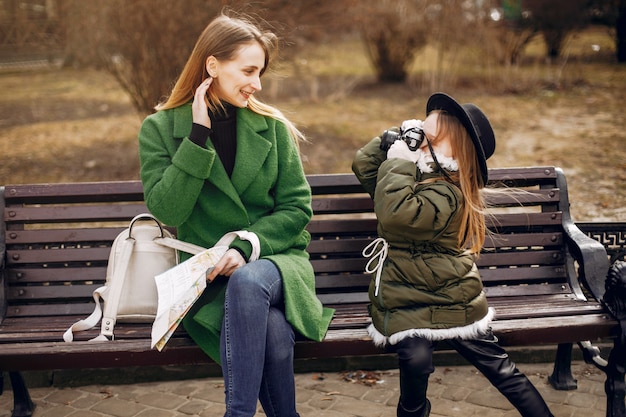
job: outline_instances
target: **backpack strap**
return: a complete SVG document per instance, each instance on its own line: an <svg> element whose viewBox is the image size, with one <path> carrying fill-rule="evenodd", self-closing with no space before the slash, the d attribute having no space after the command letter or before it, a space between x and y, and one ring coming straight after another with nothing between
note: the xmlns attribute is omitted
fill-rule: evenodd
<svg viewBox="0 0 626 417"><path fill-rule="evenodd" d="M253 232L242 230L229 232L228 231L214 246L228 246L238 237L243 240L248 240L252 246L252 251L249 261L259 260L260 252L260 242L257 235ZM194 255L206 250L206 248L186 242L176 239L168 237L162 237L154 240L155 242L161 245L179 250Z"/></svg>
<svg viewBox="0 0 626 417"><path fill-rule="evenodd" d="M117 313L126 275L135 243L135 239L130 236L124 240L119 261L114 269L107 296L105 298L106 302L104 307L104 311L102 319L100 336L94 340L102 340L102 336L113 339L113 330L116 323Z"/></svg>
<svg viewBox="0 0 626 417"><path fill-rule="evenodd" d="M206 250L206 248L186 242L174 238L168 237L161 237L154 240L154 242L160 245L171 248L188 253L194 255Z"/></svg>
<svg viewBox="0 0 626 417"><path fill-rule="evenodd" d="M126 238L123 244L120 261L116 266L113 275L121 275L120 277L112 278L110 286L102 286L93 291L93 298L95 302L95 308L91 315L86 318L75 323L64 333L63 338L65 342L73 342L73 332L84 331L95 327L102 317L101 331L100 335L89 341L109 341L108 337L113 337L113 330L116 321L117 309L119 305L125 272L128 267L134 244L134 239ZM100 301L102 297L107 300L104 311L104 319Z"/></svg>
<svg viewBox="0 0 626 417"><path fill-rule="evenodd" d="M100 303L100 299L102 294L106 292L108 288L106 286L102 286L93 291L93 296L96 306L94 310L91 315L86 318L75 323L63 333L63 338L65 342L73 342L74 332L84 331L92 328L96 326L100 320L102 316L102 311ZM99 336L92 340L101 340Z"/></svg>

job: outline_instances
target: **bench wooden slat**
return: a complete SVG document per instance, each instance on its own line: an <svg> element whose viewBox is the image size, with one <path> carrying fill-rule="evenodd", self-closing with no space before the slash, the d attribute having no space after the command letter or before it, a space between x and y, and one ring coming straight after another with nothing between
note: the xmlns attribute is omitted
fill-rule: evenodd
<svg viewBox="0 0 626 417"><path fill-rule="evenodd" d="M509 249L514 250L525 247L562 247L563 237L562 233L555 232L553 233L526 233L502 235L495 235L487 237L483 250L488 253L496 249ZM344 239L313 239L308 248L309 253L313 256L322 253L330 253L341 254L345 252L350 253L361 253L364 247L371 241L372 237L356 237L350 240Z"/></svg>
<svg viewBox="0 0 626 417"><path fill-rule="evenodd" d="M316 273L320 274L324 273L347 272L345 273L351 272L360 273L364 271L364 268L367 261L362 258L356 257L350 258L327 259L320 260L312 259L311 262Z"/></svg>
<svg viewBox="0 0 626 417"><path fill-rule="evenodd" d="M558 189L538 189L531 192L528 190L521 190L517 193L506 193L487 194L485 199L488 205L503 207L517 207L521 206L555 204L560 201L560 193Z"/></svg>
<svg viewBox="0 0 626 417"><path fill-rule="evenodd" d="M70 303L56 303L48 302L44 304L36 304L32 305L26 304L13 304L8 308L6 318L13 319L20 317L45 317L49 320L55 317L62 317L64 323L66 328L76 321L84 318L90 315L94 310L95 305L93 300L89 301L82 296L80 299L74 300ZM65 316L80 316L75 321ZM11 320L5 320L2 324L11 323ZM4 331L0 326L0 332ZM4 341L4 334L2 338Z"/></svg>
<svg viewBox="0 0 626 417"><path fill-rule="evenodd" d="M562 222L562 213L555 212L555 213L547 212L549 213L505 213L492 216L487 216L486 221L487 226L491 229L498 230L508 227L529 228L533 227L548 226L552 225L556 226L560 226Z"/></svg>
<svg viewBox="0 0 626 417"><path fill-rule="evenodd" d="M51 184L9 185L5 187L5 199L11 203L24 203L49 204L91 202L97 202L118 201L122 200L131 201L143 201L143 188L140 182L136 181L114 181L110 182L88 182L64 184L57 183Z"/></svg>
<svg viewBox="0 0 626 417"><path fill-rule="evenodd" d="M373 202L371 198L367 196L360 197L333 197L322 199L312 199L312 208L318 215L322 214L335 214L340 213L344 214L349 213L360 213L366 211L371 211L373 207Z"/></svg>
<svg viewBox="0 0 626 417"><path fill-rule="evenodd" d="M568 285L560 284L536 283L538 284L524 284L523 295L530 298L534 296L558 294L562 296L569 295L572 293L571 289ZM499 286L493 286L485 287L485 292L488 298L497 297L519 297L521 289L519 285L501 285Z"/></svg>
<svg viewBox="0 0 626 417"><path fill-rule="evenodd" d="M44 269L37 267L32 268L24 267L17 267L9 271L8 276L8 282L11 285L38 284L48 283L67 282L75 281L80 282L86 282L91 281L104 283L106 272L106 266L91 266L79 267L77 266L72 268L52 268Z"/></svg>
<svg viewBox="0 0 626 417"><path fill-rule="evenodd" d="M49 229L27 230L16 230L8 232L7 243L19 245L22 244L35 244L58 243L70 242L76 244L104 241L112 242L118 234L123 231L126 227L111 227L107 228L71 229Z"/></svg>
<svg viewBox="0 0 626 417"><path fill-rule="evenodd" d="M505 320L525 318L536 318L550 316L559 316L566 315L570 316L579 315L584 315L590 313L601 313L603 309L601 304L596 302L588 302L576 299L567 294L552 294L520 295L518 291L518 294L512 294L506 297L490 296L490 305L497 310L496 320Z"/></svg>
<svg viewBox="0 0 626 417"><path fill-rule="evenodd" d="M340 288L351 288L356 291L361 290L361 291L366 290L371 280L371 275L364 272L360 273L348 274L339 273L341 274L320 274L316 276L316 288L318 292L330 291L334 291Z"/></svg>
<svg viewBox="0 0 626 417"><path fill-rule="evenodd" d="M330 219L318 220L318 216L314 216L313 220L308 224L307 229L311 234L314 240L327 235L339 237L345 235L365 235L371 233L376 233L377 221L374 219L347 218L337 219Z"/></svg>
<svg viewBox="0 0 626 417"><path fill-rule="evenodd" d="M105 247L69 248L35 249L11 250L7 250L7 263L10 265L18 265L38 263L41 264L49 264L71 262L91 262L95 263L100 262L107 262L110 254L110 245Z"/></svg>
<svg viewBox="0 0 626 417"><path fill-rule="evenodd" d="M487 234L483 250L488 252L496 248L509 248L539 246L548 247L552 246L561 247L563 243L563 233L559 231L544 233L525 233L503 234Z"/></svg>
<svg viewBox="0 0 626 417"><path fill-rule="evenodd" d="M568 277L566 272L562 266L546 266L494 268L480 268L481 278L485 286L490 286L494 283L506 284L508 282L523 282L521 281L533 282L547 280L554 280L566 282Z"/></svg>
<svg viewBox="0 0 626 417"><path fill-rule="evenodd" d="M83 206L79 205L63 206L37 207L26 207L18 208L7 207L5 210L4 218L7 223L21 222L25 224L39 223L43 222L50 223L57 223L98 222L112 221L121 222L127 222L138 214L146 212L147 208L144 203L129 204L103 205L95 205Z"/></svg>
<svg viewBox="0 0 626 417"><path fill-rule="evenodd" d="M360 194L364 193L363 189L357 178L354 176L349 176L347 177L343 174L323 174L319 175L308 176L307 178L311 187L313 195L332 194Z"/></svg>
<svg viewBox="0 0 626 417"><path fill-rule="evenodd" d="M326 305L331 305L338 304L342 305L345 304L356 303L361 304L369 302L369 297L368 299L367 293L361 292L349 292L351 293L346 293L318 294L318 298Z"/></svg>
<svg viewBox="0 0 626 417"><path fill-rule="evenodd" d="M513 266L536 265L546 265L563 264L563 252L559 250L543 250L537 251L529 250L527 251L513 251L493 253L484 253L478 258L476 262L479 267L492 266Z"/></svg>
<svg viewBox="0 0 626 417"><path fill-rule="evenodd" d="M515 320L493 321L493 330L497 335L500 343L504 346L523 346L575 342L609 337L614 335L615 326L611 324L612 320L604 314L591 314L585 315L550 317L544 317L537 319L529 319L523 318Z"/></svg>
<svg viewBox="0 0 626 417"><path fill-rule="evenodd" d="M77 298L82 300L91 298L93 291L100 286L93 284L90 285L86 284L84 285L63 285L41 286L36 287L32 286L28 286L24 287L16 286L9 287L8 292L8 299L17 302L25 302L31 300L56 300L60 302L71 302L72 299Z"/></svg>
<svg viewBox="0 0 626 417"><path fill-rule="evenodd" d="M493 169L489 171L489 179L490 183L506 182L506 186L513 187L523 187L530 183L533 184L553 183L557 177L557 173L555 167L549 166L538 166L534 167L524 167L523 169L515 168L505 168Z"/></svg>
<svg viewBox="0 0 626 417"><path fill-rule="evenodd" d="M312 257L319 257L320 255L333 256L342 256L345 254L356 254L361 255L364 247L371 242L371 239L361 238L349 239L351 240L339 239L334 239L312 240L307 250Z"/></svg>

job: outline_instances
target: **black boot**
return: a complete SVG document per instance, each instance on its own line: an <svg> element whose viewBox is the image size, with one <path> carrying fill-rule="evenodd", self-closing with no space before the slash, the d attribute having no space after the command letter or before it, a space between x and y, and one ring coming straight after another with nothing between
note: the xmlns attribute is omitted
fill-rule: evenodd
<svg viewBox="0 0 626 417"><path fill-rule="evenodd" d="M546 403L537 390L524 374L520 372L504 350L498 345L497 340L492 334L475 340L461 340L455 339L450 341L454 348L488 378L491 383L503 394L520 413L524 417L553 417Z"/></svg>
<svg viewBox="0 0 626 417"><path fill-rule="evenodd" d="M399 401L397 411L397 417L429 417L431 409L431 404L427 398L424 405L415 410L411 411L405 409Z"/></svg>

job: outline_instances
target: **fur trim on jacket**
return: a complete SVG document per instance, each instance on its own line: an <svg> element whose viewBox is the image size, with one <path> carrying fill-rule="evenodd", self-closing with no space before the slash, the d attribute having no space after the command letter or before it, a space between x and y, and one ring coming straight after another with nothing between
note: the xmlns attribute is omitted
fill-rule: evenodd
<svg viewBox="0 0 626 417"><path fill-rule="evenodd" d="M434 341L459 338L464 340L468 340L476 338L480 335L485 333L490 329L490 324L495 317L495 310L489 307L488 314L480 320L469 325L445 329L430 329L426 328L405 330L394 334L387 338L375 328L372 323L368 328L368 332L376 346L384 347L388 344L394 345L405 338L412 337L419 337Z"/></svg>

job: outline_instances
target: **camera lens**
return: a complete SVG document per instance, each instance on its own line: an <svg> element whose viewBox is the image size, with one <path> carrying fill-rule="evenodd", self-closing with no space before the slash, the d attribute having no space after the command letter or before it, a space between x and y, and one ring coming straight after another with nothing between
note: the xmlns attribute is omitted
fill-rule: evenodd
<svg viewBox="0 0 626 417"><path fill-rule="evenodd" d="M390 148L393 143L400 138L400 136L397 132L389 130L385 130L381 136L381 138L380 149L386 151Z"/></svg>
<svg viewBox="0 0 626 417"><path fill-rule="evenodd" d="M402 133L402 137L405 141L411 151L416 151L424 140L424 130L417 128L412 128Z"/></svg>

